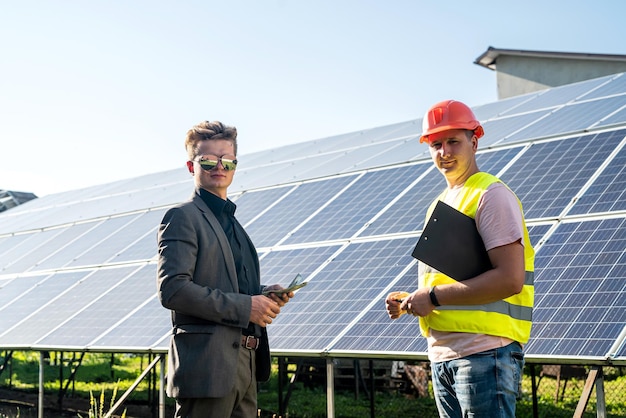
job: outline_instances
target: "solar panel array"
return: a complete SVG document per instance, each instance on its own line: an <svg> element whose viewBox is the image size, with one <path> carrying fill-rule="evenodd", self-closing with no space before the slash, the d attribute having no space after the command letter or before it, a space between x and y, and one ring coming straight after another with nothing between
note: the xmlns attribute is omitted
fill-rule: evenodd
<svg viewBox="0 0 626 418"><path fill-rule="evenodd" d="M413 358L424 358L427 343L419 334L416 318L405 316L391 322L384 311L384 296L390 291L415 289L418 265L410 255L423 226L427 206L446 186L442 177L432 166L426 145L420 144L421 119L277 148L243 156L231 190L239 221L245 225L260 253L263 282L287 284L298 272L310 280L269 328L272 350L275 355L312 355ZM570 358L622 362L626 361L626 122L626 74L617 74L474 107L487 132L479 142L478 167L502 178L523 202L531 239L536 248L535 303L532 338L526 348L529 358ZM156 228L166 209L192 195L193 183L183 168L40 198L0 214L0 348L166 352L170 327L170 313L160 306L156 294Z"/></svg>

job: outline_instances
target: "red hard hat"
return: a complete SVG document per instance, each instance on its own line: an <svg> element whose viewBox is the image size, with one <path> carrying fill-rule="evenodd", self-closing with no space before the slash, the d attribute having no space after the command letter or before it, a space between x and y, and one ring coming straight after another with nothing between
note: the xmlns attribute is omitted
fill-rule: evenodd
<svg viewBox="0 0 626 418"><path fill-rule="evenodd" d="M458 129L465 129L473 131L477 138L484 136L484 130L470 108L462 102L451 100L446 100L432 106L424 116L423 121L422 135L420 138L420 143L427 142L429 135L447 130Z"/></svg>

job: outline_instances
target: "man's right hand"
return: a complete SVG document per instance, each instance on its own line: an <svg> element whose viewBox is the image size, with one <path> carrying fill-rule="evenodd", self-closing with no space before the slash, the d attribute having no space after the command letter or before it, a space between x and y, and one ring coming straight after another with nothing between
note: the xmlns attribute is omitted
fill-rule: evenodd
<svg viewBox="0 0 626 418"><path fill-rule="evenodd" d="M408 292L400 291L396 291L389 293L385 301L386 307L388 314L391 319L395 319L399 318L403 314L407 311L400 308L403 301L403 299L410 295Z"/></svg>
<svg viewBox="0 0 626 418"><path fill-rule="evenodd" d="M252 298L252 307L250 317L250 322L254 323L262 327L265 327L273 321L280 312L280 306L272 299L263 295L254 295Z"/></svg>

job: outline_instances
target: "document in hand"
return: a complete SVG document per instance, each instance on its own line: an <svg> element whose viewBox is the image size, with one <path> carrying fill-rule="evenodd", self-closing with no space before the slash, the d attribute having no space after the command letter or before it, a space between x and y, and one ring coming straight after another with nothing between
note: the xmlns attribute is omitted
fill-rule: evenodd
<svg viewBox="0 0 626 418"><path fill-rule="evenodd" d="M488 257L484 244L475 224L475 220L441 201L438 201L426 226L413 251L412 256L454 279L460 281L474 277L488 270L493 268Z"/></svg>

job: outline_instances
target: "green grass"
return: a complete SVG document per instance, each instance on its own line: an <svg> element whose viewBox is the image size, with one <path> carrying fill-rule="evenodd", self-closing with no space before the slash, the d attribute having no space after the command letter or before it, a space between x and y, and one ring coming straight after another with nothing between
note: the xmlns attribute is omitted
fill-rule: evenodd
<svg viewBox="0 0 626 418"><path fill-rule="evenodd" d="M149 356L115 354L112 366L110 353L87 353L77 372L75 382L69 386L67 396L89 399L91 393L99 396L103 391L108 403L116 389L118 398L132 384L149 363ZM394 392L376 392L375 397L375 417L387 417L416 416L421 418L436 417L437 413L431 390L430 398L415 398ZM575 410L584 385L584 380L570 380L563 398L555 402L556 381L545 377L540 382L538 397L540 417L560 418L571 417ZM10 384L12 388L36 393L38 389L39 352L14 352L10 368L6 368L0 377L0 386L7 388ZM307 418L326 417L326 391L324 387L307 388L301 383L296 382L288 404L287 412L290 418ZM606 368L604 385L608 418L626 417L626 376L621 376L617 369ZM335 392L335 416L343 418L360 418L370 416L370 402L365 392L361 391L358 397L352 392ZM278 384L277 367L275 363L272 379L267 383L259 384L259 407L264 411L278 412ZM44 371L44 387L47 394L59 394L59 374L58 357L52 352L52 361L46 364ZM529 376L525 376L523 384L524 398L517 403L518 417L532 417L531 381ZM145 378L126 402L146 403L149 398L149 382ZM584 416L591 418L596 416L595 390ZM69 367L63 369L64 385L70 373ZM72 353L64 353L65 359L72 358ZM168 398L167 405L174 405L173 400Z"/></svg>

